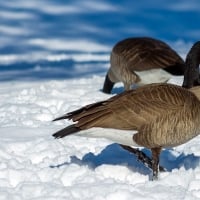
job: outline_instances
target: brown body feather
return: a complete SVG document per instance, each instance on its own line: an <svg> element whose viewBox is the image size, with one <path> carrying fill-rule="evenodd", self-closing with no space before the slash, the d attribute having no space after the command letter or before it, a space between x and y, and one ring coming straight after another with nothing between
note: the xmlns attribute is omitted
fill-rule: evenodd
<svg viewBox="0 0 200 200"><path fill-rule="evenodd" d="M155 39L146 37L143 37L139 38L129 38L121 41L116 44L113 49L111 55L111 67L115 67L116 65L125 64L130 71L141 71L150 69L155 68L165 68L177 65L177 69L174 69L175 73L179 74L183 74L184 70L184 65L182 65L184 62L182 58L167 44L160 40ZM120 60L117 64L115 60ZM122 63L119 62L121 61Z"/></svg>
<svg viewBox="0 0 200 200"><path fill-rule="evenodd" d="M130 89L132 84L137 83L141 81L140 77L134 72L138 71L142 71L156 69L163 69L170 73L174 75L183 75L185 70L185 64L183 60L170 46L163 42L159 40L147 37L143 37L139 38L130 38L123 40L119 42L113 47L110 58L110 67L106 76L105 82L104 83L103 92L110 93L114 84L117 82L123 82L126 90Z"/></svg>

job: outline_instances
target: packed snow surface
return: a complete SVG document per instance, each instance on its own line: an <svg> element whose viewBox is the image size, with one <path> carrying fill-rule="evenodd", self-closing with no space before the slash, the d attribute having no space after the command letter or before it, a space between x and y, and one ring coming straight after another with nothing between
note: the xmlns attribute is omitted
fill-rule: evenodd
<svg viewBox="0 0 200 200"><path fill-rule="evenodd" d="M153 182L149 180L151 171L142 164L138 162L135 156L124 150L117 144L105 139L86 138L75 136L70 136L57 140L51 136L54 132L70 124L70 121L64 121L52 122L51 120L60 115L78 108L84 105L109 98L114 94L109 95L103 94L101 90L104 79L104 76L92 76L94 77L58 81L58 80L30 82L17 81L1 83L0 88L0 116L1 130L0 153L0 199L12 199L16 200L29 199L94 199L99 200L104 199L108 200L119 199L185 199L196 199L200 198L200 168L199 164L200 154L199 136L185 144L172 149L164 149L161 155L161 164L167 168L167 172L160 174L159 180ZM179 85L182 80L182 77L176 77L170 81ZM122 85L117 85L118 91L122 89ZM143 149L149 156L150 154L147 149Z"/></svg>

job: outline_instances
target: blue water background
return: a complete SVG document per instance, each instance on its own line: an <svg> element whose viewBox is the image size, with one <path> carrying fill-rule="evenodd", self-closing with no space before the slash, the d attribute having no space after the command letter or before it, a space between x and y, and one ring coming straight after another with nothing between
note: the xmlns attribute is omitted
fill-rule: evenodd
<svg viewBox="0 0 200 200"><path fill-rule="evenodd" d="M91 76L95 74L104 75L109 65L109 54L114 44L118 41L127 37L150 36L163 40L173 46L177 42L182 42L188 49L192 43L200 39L200 0L180 0L176 1L172 0L156 0L152 1L138 0L140 1L129 0L125 1L121 0L116 1L114 0L65 0L29 0L0 1L0 81L19 80L60 79ZM94 52L94 48L85 48L87 45L79 47L79 41L86 41L86 44L94 43L107 47L98 49ZM66 48L56 41L62 41L66 43L71 42L77 47L71 48ZM91 60L89 59L74 59L74 56L79 57L80 54L83 57L88 55L97 57ZM41 41L47 41L47 44L41 46ZM58 55L59 59L48 59ZM55 41L55 48L52 48L54 44L50 44ZM98 58L105 56L102 60ZM49 42L51 48L48 47Z"/></svg>

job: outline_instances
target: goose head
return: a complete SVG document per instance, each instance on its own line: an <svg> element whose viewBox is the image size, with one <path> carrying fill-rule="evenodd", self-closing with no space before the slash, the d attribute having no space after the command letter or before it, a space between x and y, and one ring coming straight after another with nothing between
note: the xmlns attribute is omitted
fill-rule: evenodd
<svg viewBox="0 0 200 200"><path fill-rule="evenodd" d="M190 88L194 86L200 85L199 67L200 61L200 41L197 41L191 48L186 57L185 63L186 67L184 75L184 79L182 87L183 86L185 88Z"/></svg>

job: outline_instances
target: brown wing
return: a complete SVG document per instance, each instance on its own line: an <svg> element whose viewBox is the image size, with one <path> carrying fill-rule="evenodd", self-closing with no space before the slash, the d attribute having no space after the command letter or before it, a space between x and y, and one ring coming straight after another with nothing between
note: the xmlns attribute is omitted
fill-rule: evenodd
<svg viewBox="0 0 200 200"><path fill-rule="evenodd" d="M163 68L172 67L178 65L184 65L184 61L183 60L170 46L163 42L162 41L151 38L129 38L117 43L113 49L113 53L116 55L120 56L121 59L124 59L124 61L127 65L128 68L132 71L139 71L151 69L156 68Z"/></svg>
<svg viewBox="0 0 200 200"><path fill-rule="evenodd" d="M86 129L94 127L112 128L117 129L132 130L136 130L143 125L149 123L153 121L161 116L167 115L171 112L179 111L184 105L188 98L192 93L180 87L169 84L153 84L151 85L144 86L136 90L131 90L115 96L111 98L106 101L104 101L89 105L80 109L67 114L59 119L71 119L75 122L78 122L75 126L81 129Z"/></svg>

